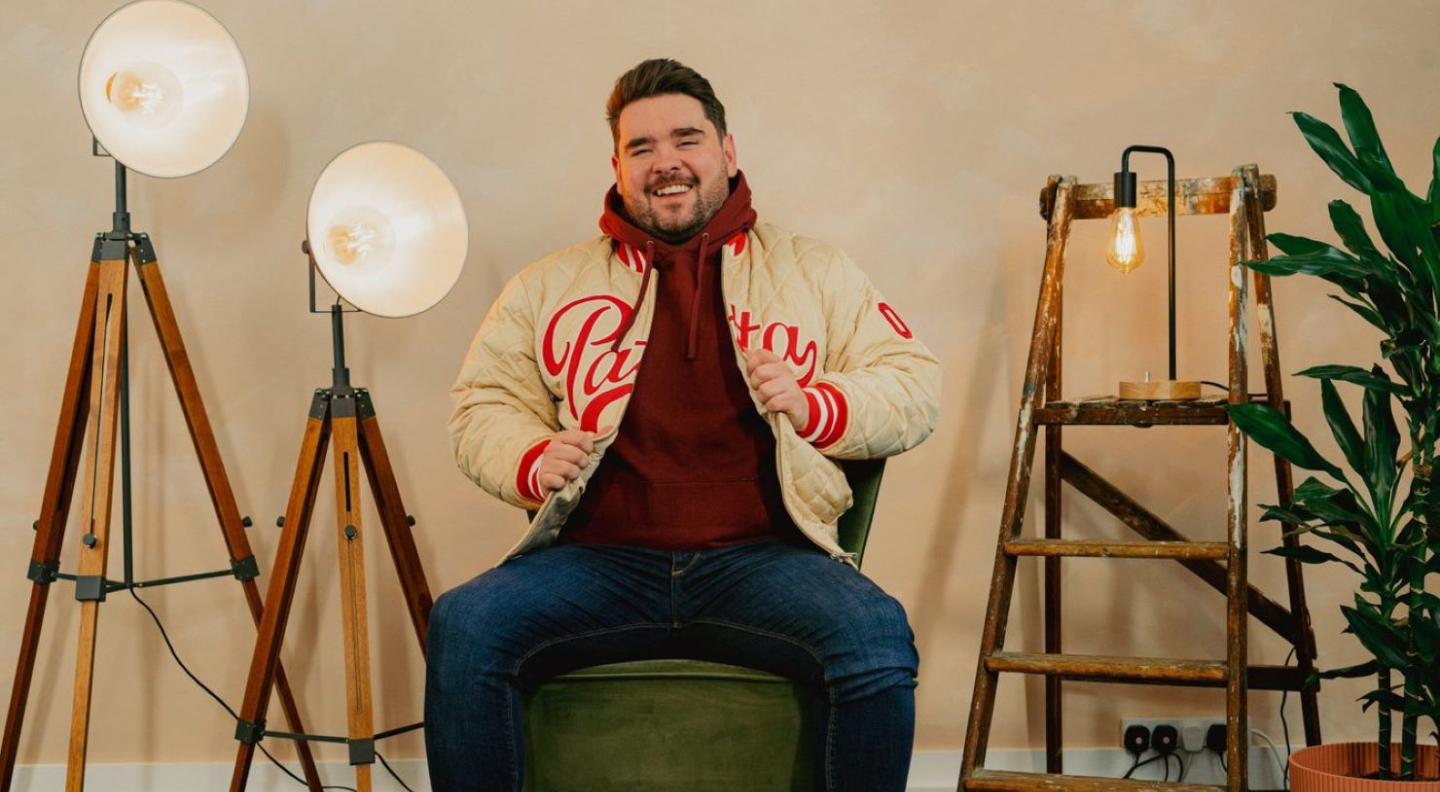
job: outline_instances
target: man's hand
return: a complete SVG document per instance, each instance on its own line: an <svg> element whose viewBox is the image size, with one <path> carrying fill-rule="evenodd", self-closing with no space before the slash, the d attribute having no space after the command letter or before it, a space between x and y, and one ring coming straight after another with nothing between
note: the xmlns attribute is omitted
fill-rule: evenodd
<svg viewBox="0 0 1440 792"><path fill-rule="evenodd" d="M809 418L808 403L790 367L771 351L759 348L745 350L747 365L747 375L752 392L768 412L780 412L786 414L796 431L801 431L807 426Z"/></svg>
<svg viewBox="0 0 1440 792"><path fill-rule="evenodd" d="M569 482L578 478L581 470L590 464L589 454L593 451L595 433L576 430L566 430L555 434L549 444L542 453L538 475L539 486L546 492L560 490Z"/></svg>

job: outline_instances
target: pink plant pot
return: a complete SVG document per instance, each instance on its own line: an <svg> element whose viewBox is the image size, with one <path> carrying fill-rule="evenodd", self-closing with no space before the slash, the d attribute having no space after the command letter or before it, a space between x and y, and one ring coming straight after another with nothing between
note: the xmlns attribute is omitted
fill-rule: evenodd
<svg viewBox="0 0 1440 792"><path fill-rule="evenodd" d="M1291 755L1289 773L1292 792L1420 792L1440 792L1440 753L1433 745L1419 745L1416 757L1417 776L1426 780L1410 782L1366 778L1378 770L1378 752L1376 743L1339 743L1301 749ZM1392 771L1400 767L1400 745L1395 743L1392 747Z"/></svg>

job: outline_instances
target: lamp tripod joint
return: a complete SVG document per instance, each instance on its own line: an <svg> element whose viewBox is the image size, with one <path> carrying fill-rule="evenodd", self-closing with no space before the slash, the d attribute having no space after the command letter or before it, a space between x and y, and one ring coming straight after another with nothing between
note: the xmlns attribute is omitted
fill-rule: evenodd
<svg viewBox="0 0 1440 792"><path fill-rule="evenodd" d="M255 556L251 555L231 563L231 569L234 576L238 581L243 582L254 580L258 577L259 573L258 563Z"/></svg>
<svg viewBox="0 0 1440 792"><path fill-rule="evenodd" d="M347 740L349 759L349 764L353 766L375 764L375 739L368 738L366 739L353 739Z"/></svg>
<svg viewBox="0 0 1440 792"><path fill-rule="evenodd" d="M75 600L82 602L91 601L104 602L109 588L108 581L102 576L78 576L74 578L75 586Z"/></svg>
<svg viewBox="0 0 1440 792"><path fill-rule="evenodd" d="M43 585L55 582L59 575L59 563L53 563L49 564L31 559L26 578L35 583Z"/></svg>
<svg viewBox="0 0 1440 792"><path fill-rule="evenodd" d="M265 735L265 724L263 720L256 722L250 722L237 718L235 736L236 740L247 745L257 745Z"/></svg>

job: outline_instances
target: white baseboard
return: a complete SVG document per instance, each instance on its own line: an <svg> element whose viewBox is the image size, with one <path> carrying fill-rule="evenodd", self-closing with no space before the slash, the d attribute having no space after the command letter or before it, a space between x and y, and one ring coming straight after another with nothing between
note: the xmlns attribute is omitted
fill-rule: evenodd
<svg viewBox="0 0 1440 792"><path fill-rule="evenodd" d="M105 792L200 792L227 789L232 765L217 764L92 764L87 771L87 787ZM961 762L960 751L918 751L913 757L907 792L954 792ZM1132 765L1130 756L1117 749L1068 749L1064 755L1067 774L1119 777ZM13 792L49 792L64 788L65 767L61 765L37 765L17 767ZM1275 759L1284 760L1283 752L1277 756L1267 747L1251 747L1250 786L1255 789L1281 789L1284 785ZM1041 749L990 750L987 763L988 768L1022 771L1044 771L1044 753ZM255 762L248 787L252 792L295 792L303 787L261 759ZM1185 780L1197 783L1223 783L1223 777L1217 758L1200 754L1186 762L1192 765ZM430 791L423 759L392 761L391 766L415 792ZM348 785L353 782L353 770L342 763L319 765L324 783ZM377 763L372 772L375 792L404 792ZM1135 778L1158 779L1162 777L1157 762L1137 772Z"/></svg>
<svg viewBox="0 0 1440 792"><path fill-rule="evenodd" d="M917 751L913 757L906 792L955 792L962 756L960 751ZM1063 755L1066 774L1120 778L1132 766L1133 758L1119 748L1067 749ZM1260 790L1278 790L1284 788L1280 767L1286 760L1283 750L1278 754L1264 746L1250 746L1249 788ZM1044 751L1040 749L993 749L988 752L985 766L992 769L1026 772L1044 772L1045 764ZM1208 753L1184 758L1188 766L1185 780L1190 783L1223 785L1225 777L1217 756ZM1157 761L1135 772L1134 779L1159 780L1164 776ZM1172 759L1170 779L1175 781L1179 766Z"/></svg>

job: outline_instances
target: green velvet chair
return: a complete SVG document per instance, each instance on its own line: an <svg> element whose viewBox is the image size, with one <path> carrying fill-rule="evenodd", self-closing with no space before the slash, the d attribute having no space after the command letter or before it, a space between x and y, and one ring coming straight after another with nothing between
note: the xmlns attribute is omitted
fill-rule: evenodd
<svg viewBox="0 0 1440 792"><path fill-rule="evenodd" d="M684 658L607 664L576 670L545 682L523 700L526 765L526 792L790 792L811 789L812 741L820 724L821 702L812 691L785 678L756 670ZM861 562L884 469L884 459L841 463L854 495L854 505L838 522L839 544Z"/></svg>

